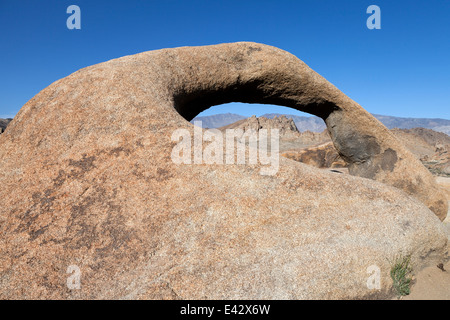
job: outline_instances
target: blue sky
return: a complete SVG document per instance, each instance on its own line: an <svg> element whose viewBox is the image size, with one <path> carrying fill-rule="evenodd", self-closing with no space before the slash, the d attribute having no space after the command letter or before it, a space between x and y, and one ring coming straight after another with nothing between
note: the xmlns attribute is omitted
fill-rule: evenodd
<svg viewBox="0 0 450 320"><path fill-rule="evenodd" d="M205 45L239 41L254 41L276 46L294 54L372 113L407 117L450 118L450 1L440 0L383 1L347 0L271 0L245 1L193 0L185 1L165 0L153 1L53 0L0 0L0 117L13 117L26 102L51 83L70 74L83 67L126 55L168 47ZM270 106L231 104L211 108L201 115L229 112L245 115L259 115L269 112L299 113L289 109ZM373 3L381 8L381 30L370 30L366 27L367 7ZM66 27L67 7L74 4L81 8L81 30L70 30Z"/></svg>

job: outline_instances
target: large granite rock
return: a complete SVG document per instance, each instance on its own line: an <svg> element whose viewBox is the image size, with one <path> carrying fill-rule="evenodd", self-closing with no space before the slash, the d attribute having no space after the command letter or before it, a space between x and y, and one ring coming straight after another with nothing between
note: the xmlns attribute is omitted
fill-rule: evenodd
<svg viewBox="0 0 450 320"><path fill-rule="evenodd" d="M398 255L411 255L414 269L444 261L447 248L447 237L439 220L422 201L442 217L439 192L429 174L378 121L294 56L277 48L255 43L237 43L193 48L188 47L147 52L117 59L82 69L44 89L22 108L0 139L0 298L95 299L111 298L150 299L173 298L204 299L238 298L247 299L382 298L391 296L390 261ZM176 143L171 138L176 129L184 128L194 135L194 126L187 121L211 105L230 101L278 103L324 117L338 152L352 164L351 172L385 182L327 172L281 157L278 171L273 175L260 175L261 164L175 164L170 157ZM371 289L367 287L370 265L380 269L381 289ZM73 286L74 275L81 286Z"/></svg>

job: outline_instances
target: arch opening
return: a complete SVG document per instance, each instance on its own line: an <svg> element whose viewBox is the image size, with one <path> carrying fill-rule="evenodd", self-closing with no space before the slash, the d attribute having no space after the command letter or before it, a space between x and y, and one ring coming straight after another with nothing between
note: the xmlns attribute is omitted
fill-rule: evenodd
<svg viewBox="0 0 450 320"><path fill-rule="evenodd" d="M211 89L205 89L189 91L183 90L174 94L173 98L174 102L174 106L178 113L187 120L190 121L204 111L214 106L232 103L241 103L267 105L272 105L290 108L294 110L306 113L321 118L325 121L331 113L340 109L336 104L323 98L315 99L306 103L302 103L296 95L293 96L283 88L274 90L267 89L267 84L265 80L260 80L242 83L239 81L225 87L218 87Z"/></svg>
<svg viewBox="0 0 450 320"><path fill-rule="evenodd" d="M231 124L236 121L242 120L253 116L271 119L282 116L286 116L286 118L291 118L295 124L299 132L309 131L318 133L323 132L326 128L326 124L322 118L291 108L277 105L250 103L232 102L213 106L201 112L190 121L192 123L196 120L202 120L207 123L206 128L217 128Z"/></svg>
<svg viewBox="0 0 450 320"><path fill-rule="evenodd" d="M224 135L226 130L231 129L253 130L268 129L275 128L279 130L277 146L278 145L280 155L286 158L312 166L323 169L335 169L339 168L339 173L348 173L347 169L348 163L340 157L329 136L325 122L319 117L283 106L264 104L229 103L212 107L202 112L190 122L195 125L200 126L205 129L220 129ZM259 148L267 148L267 146L258 145ZM243 140L247 144L248 141Z"/></svg>

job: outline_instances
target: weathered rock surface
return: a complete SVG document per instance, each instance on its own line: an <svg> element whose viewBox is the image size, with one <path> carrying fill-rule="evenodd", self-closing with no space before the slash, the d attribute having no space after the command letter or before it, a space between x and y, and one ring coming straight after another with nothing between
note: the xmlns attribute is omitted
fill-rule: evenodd
<svg viewBox="0 0 450 320"><path fill-rule="evenodd" d="M283 156L287 158L320 168L341 168L349 166L339 155L331 142L330 142L310 147L296 151L287 151L281 154Z"/></svg>
<svg viewBox="0 0 450 320"><path fill-rule="evenodd" d="M381 298L390 296L389 260L399 254L411 254L414 269L446 260L447 237L440 221L422 202L426 203L441 215L438 192L425 168L399 144L392 134L358 105L295 57L279 49L255 43L236 43L192 48L188 47L147 52L117 59L82 69L44 89L22 108L0 140L0 298L93 299L114 298L149 299L232 299ZM281 157L279 171L273 176L259 175L262 165L176 164L170 159L174 144L170 137L176 129L185 128L193 134L194 126L187 121L209 106L229 101L260 102L285 105L324 117L339 152L353 164L352 172L404 188L421 201L399 189L370 179L327 172ZM381 270L381 290L367 289L368 267L375 265ZM81 289L69 288L66 283L74 277L66 272L70 266L79 268Z"/></svg>

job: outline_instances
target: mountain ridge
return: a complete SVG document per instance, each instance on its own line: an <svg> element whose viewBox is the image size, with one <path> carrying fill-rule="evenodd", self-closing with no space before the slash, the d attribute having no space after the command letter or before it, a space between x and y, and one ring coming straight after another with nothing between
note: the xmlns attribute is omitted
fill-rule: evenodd
<svg viewBox="0 0 450 320"><path fill-rule="evenodd" d="M410 129L420 127L430 129L450 135L450 120L439 118L419 118L399 117L374 114L372 115L385 125L389 129L397 128L402 129ZM289 114L273 113L267 113L259 117L271 118L284 116L288 118L292 118L297 127L300 132L306 131L321 132L326 128L326 126L322 119L314 116L301 116ZM207 116L195 117L191 122L201 120L203 128L217 128L226 126L242 119L250 118L234 113L226 113Z"/></svg>

